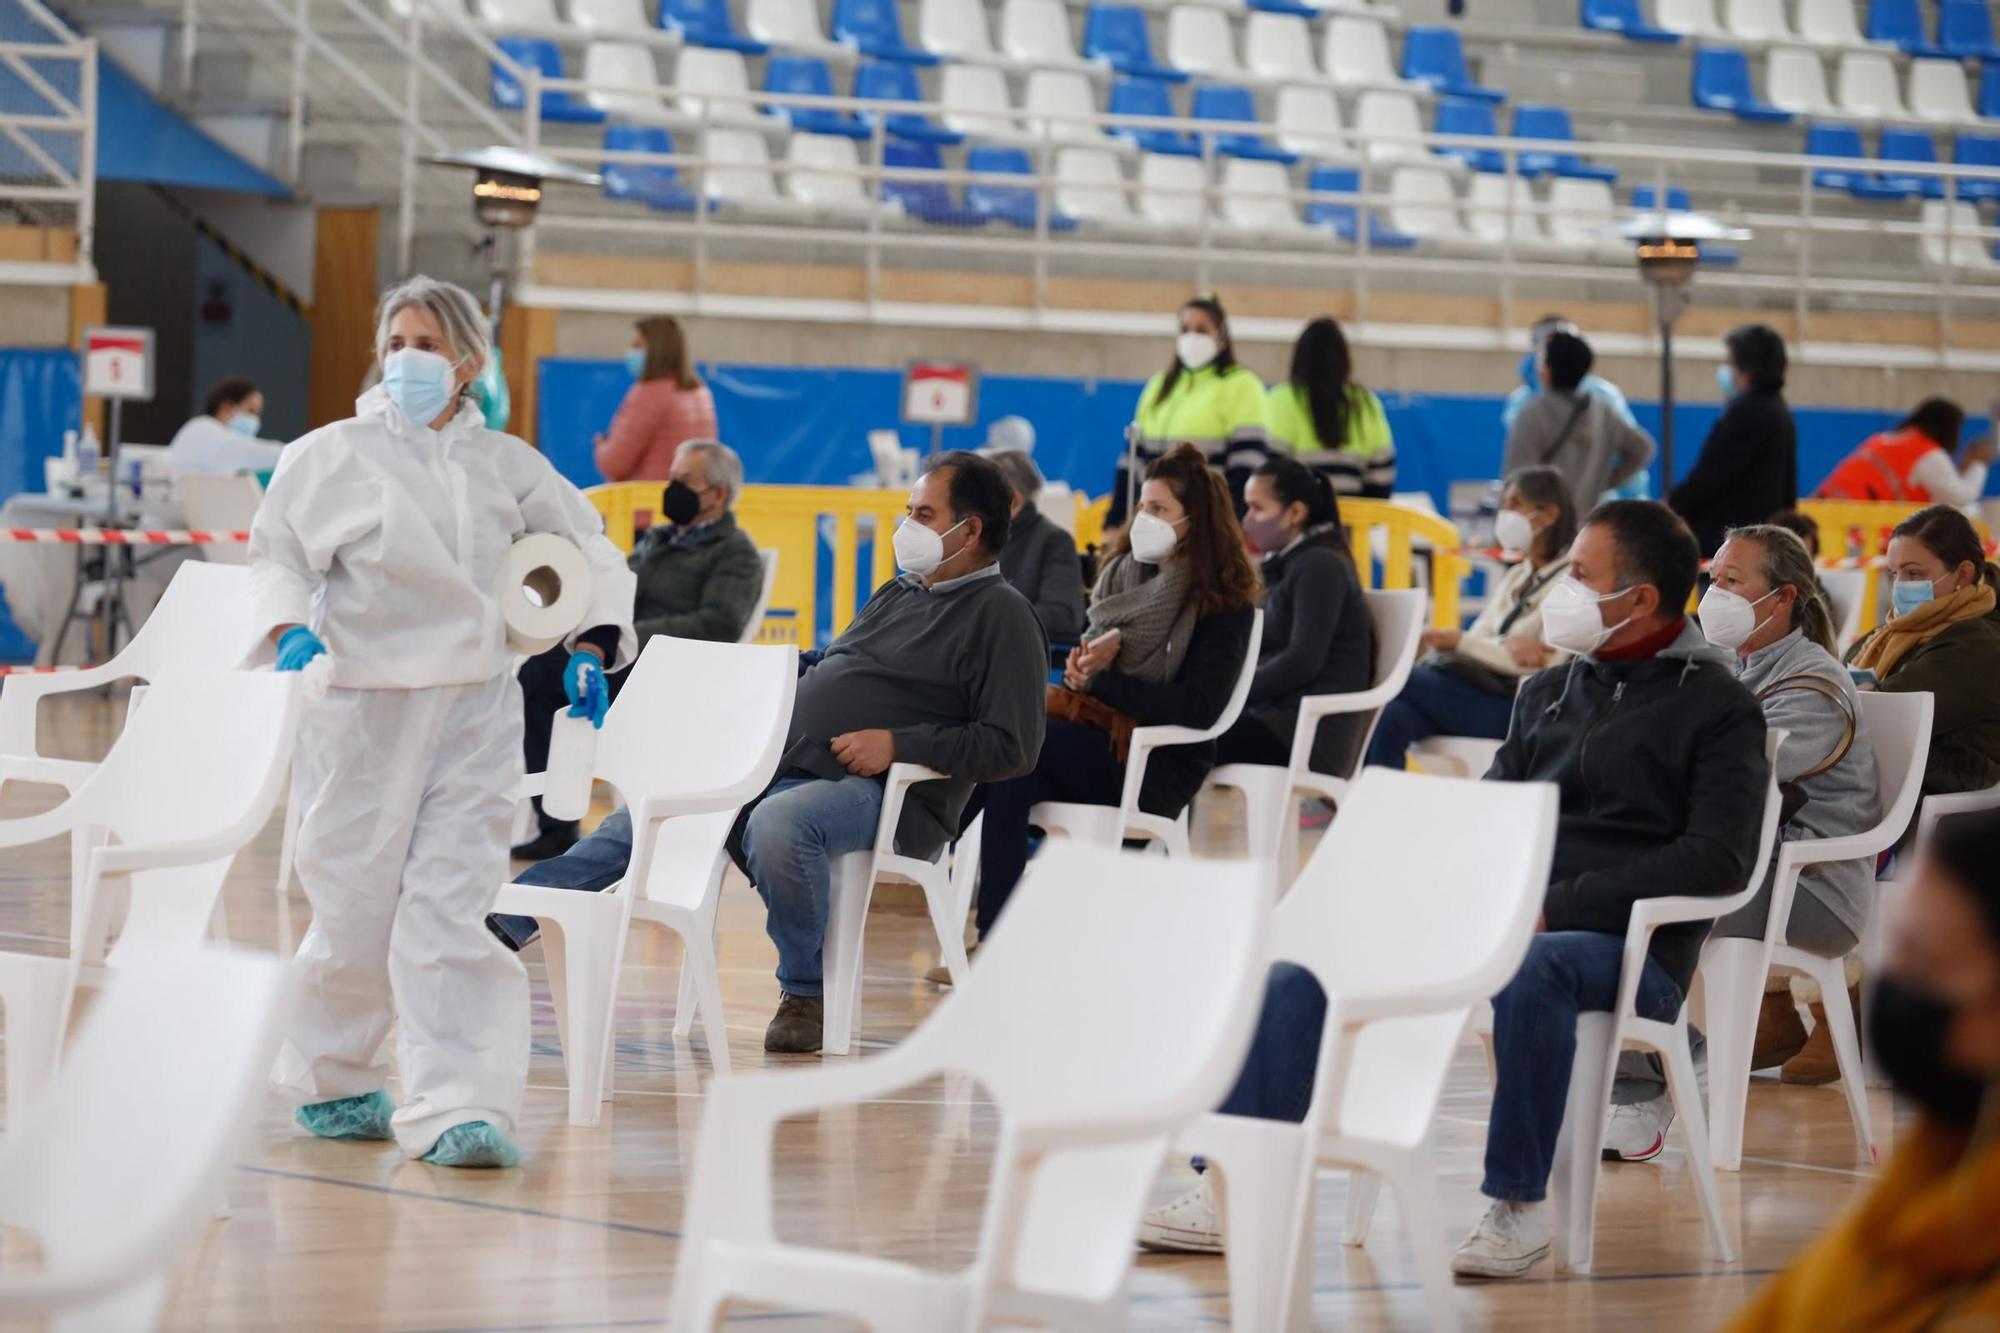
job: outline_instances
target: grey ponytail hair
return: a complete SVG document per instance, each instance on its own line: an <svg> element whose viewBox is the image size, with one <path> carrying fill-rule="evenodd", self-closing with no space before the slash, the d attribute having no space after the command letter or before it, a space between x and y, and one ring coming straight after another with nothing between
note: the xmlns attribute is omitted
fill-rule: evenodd
<svg viewBox="0 0 2000 1333"><path fill-rule="evenodd" d="M1803 631L1806 637L1838 657L1833 616L1820 586L1812 556L1796 532L1775 524L1758 524L1732 529L1726 539L1758 542L1763 552L1760 571L1772 590L1789 585L1795 589L1796 600L1792 616L1793 626Z"/></svg>
<svg viewBox="0 0 2000 1333"><path fill-rule="evenodd" d="M387 353L393 319L403 309L414 307L427 311L436 321L452 351L455 363L469 366L472 377L476 378L485 367L490 353L491 327L475 298L460 286L418 274L389 289L382 298L378 312L375 352L378 365Z"/></svg>

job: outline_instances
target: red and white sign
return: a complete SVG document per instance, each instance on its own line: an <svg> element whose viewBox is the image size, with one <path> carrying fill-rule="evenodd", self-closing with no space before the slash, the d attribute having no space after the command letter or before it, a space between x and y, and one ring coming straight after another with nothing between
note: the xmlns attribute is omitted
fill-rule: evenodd
<svg viewBox="0 0 2000 1333"><path fill-rule="evenodd" d="M966 425L973 421L976 414L977 370L969 364L946 362L913 362L907 367L903 389L903 420L908 423L935 425Z"/></svg>
<svg viewBox="0 0 2000 1333"><path fill-rule="evenodd" d="M84 333L83 391L86 396L146 401L154 397L154 332L146 327L88 327Z"/></svg>

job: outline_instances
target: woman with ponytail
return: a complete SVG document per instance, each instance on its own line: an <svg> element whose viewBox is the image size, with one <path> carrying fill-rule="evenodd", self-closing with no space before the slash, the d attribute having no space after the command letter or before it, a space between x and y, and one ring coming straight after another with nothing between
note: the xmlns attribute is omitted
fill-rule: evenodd
<svg viewBox="0 0 2000 1333"><path fill-rule="evenodd" d="M1264 619L1257 669L1243 714L1217 741L1217 763L1288 764L1300 702L1303 696L1366 690L1372 679L1373 628L1339 515L1338 502L1329 478L1291 459L1277 458L1264 463L1248 480L1243 528L1252 552L1262 558ZM1352 771L1366 715L1345 713L1320 722L1310 755L1315 771L1344 776Z"/></svg>
<svg viewBox="0 0 2000 1333"><path fill-rule="evenodd" d="M1313 464L1329 473L1338 494L1387 499L1395 486L1397 460L1392 434L1380 401L1372 391L1353 380L1351 353L1343 332L1335 319L1323 316L1308 323L1295 344L1288 379L1270 389L1265 410L1272 451L1314 455Z"/></svg>

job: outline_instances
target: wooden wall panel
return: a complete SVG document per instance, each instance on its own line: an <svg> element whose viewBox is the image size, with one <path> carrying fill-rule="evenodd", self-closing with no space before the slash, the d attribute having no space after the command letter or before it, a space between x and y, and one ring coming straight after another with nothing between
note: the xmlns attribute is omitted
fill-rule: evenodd
<svg viewBox="0 0 2000 1333"><path fill-rule="evenodd" d="M83 332L86 328L107 323L108 289L103 283L70 287L69 328L70 346L82 351ZM87 398L82 403L83 420L102 440L106 431L106 408L104 400Z"/></svg>
<svg viewBox="0 0 2000 1333"><path fill-rule="evenodd" d="M372 360L373 323L378 287L381 212L378 208L322 208L317 213L315 241L314 300L311 315L312 339L308 426L315 428L353 415L353 405Z"/></svg>
<svg viewBox="0 0 2000 1333"><path fill-rule="evenodd" d="M555 310L511 305L505 308L501 324L501 347L511 406L509 432L531 444L537 444L537 415L538 366L541 359L556 355L557 320Z"/></svg>

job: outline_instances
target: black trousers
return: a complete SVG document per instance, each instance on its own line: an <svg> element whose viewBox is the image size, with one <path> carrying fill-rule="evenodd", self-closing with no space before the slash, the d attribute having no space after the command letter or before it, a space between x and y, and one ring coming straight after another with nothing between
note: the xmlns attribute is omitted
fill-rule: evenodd
<svg viewBox="0 0 2000 1333"><path fill-rule="evenodd" d="M1115 805L1123 792L1124 770L1112 751L1106 732L1060 719L1049 719L1036 768L1024 776L981 786L985 817L982 839L976 922L982 937L998 918L1027 864L1030 839L1029 812L1035 804L1046 801Z"/></svg>
<svg viewBox="0 0 2000 1333"><path fill-rule="evenodd" d="M526 773L544 772L547 768L554 713L569 705L563 679L571 651L559 645L524 661L518 675L524 706L523 746ZM610 697L615 700L629 672L629 668L605 675ZM544 830L567 822L552 820L543 813L540 797L535 797L533 802L538 820Z"/></svg>

